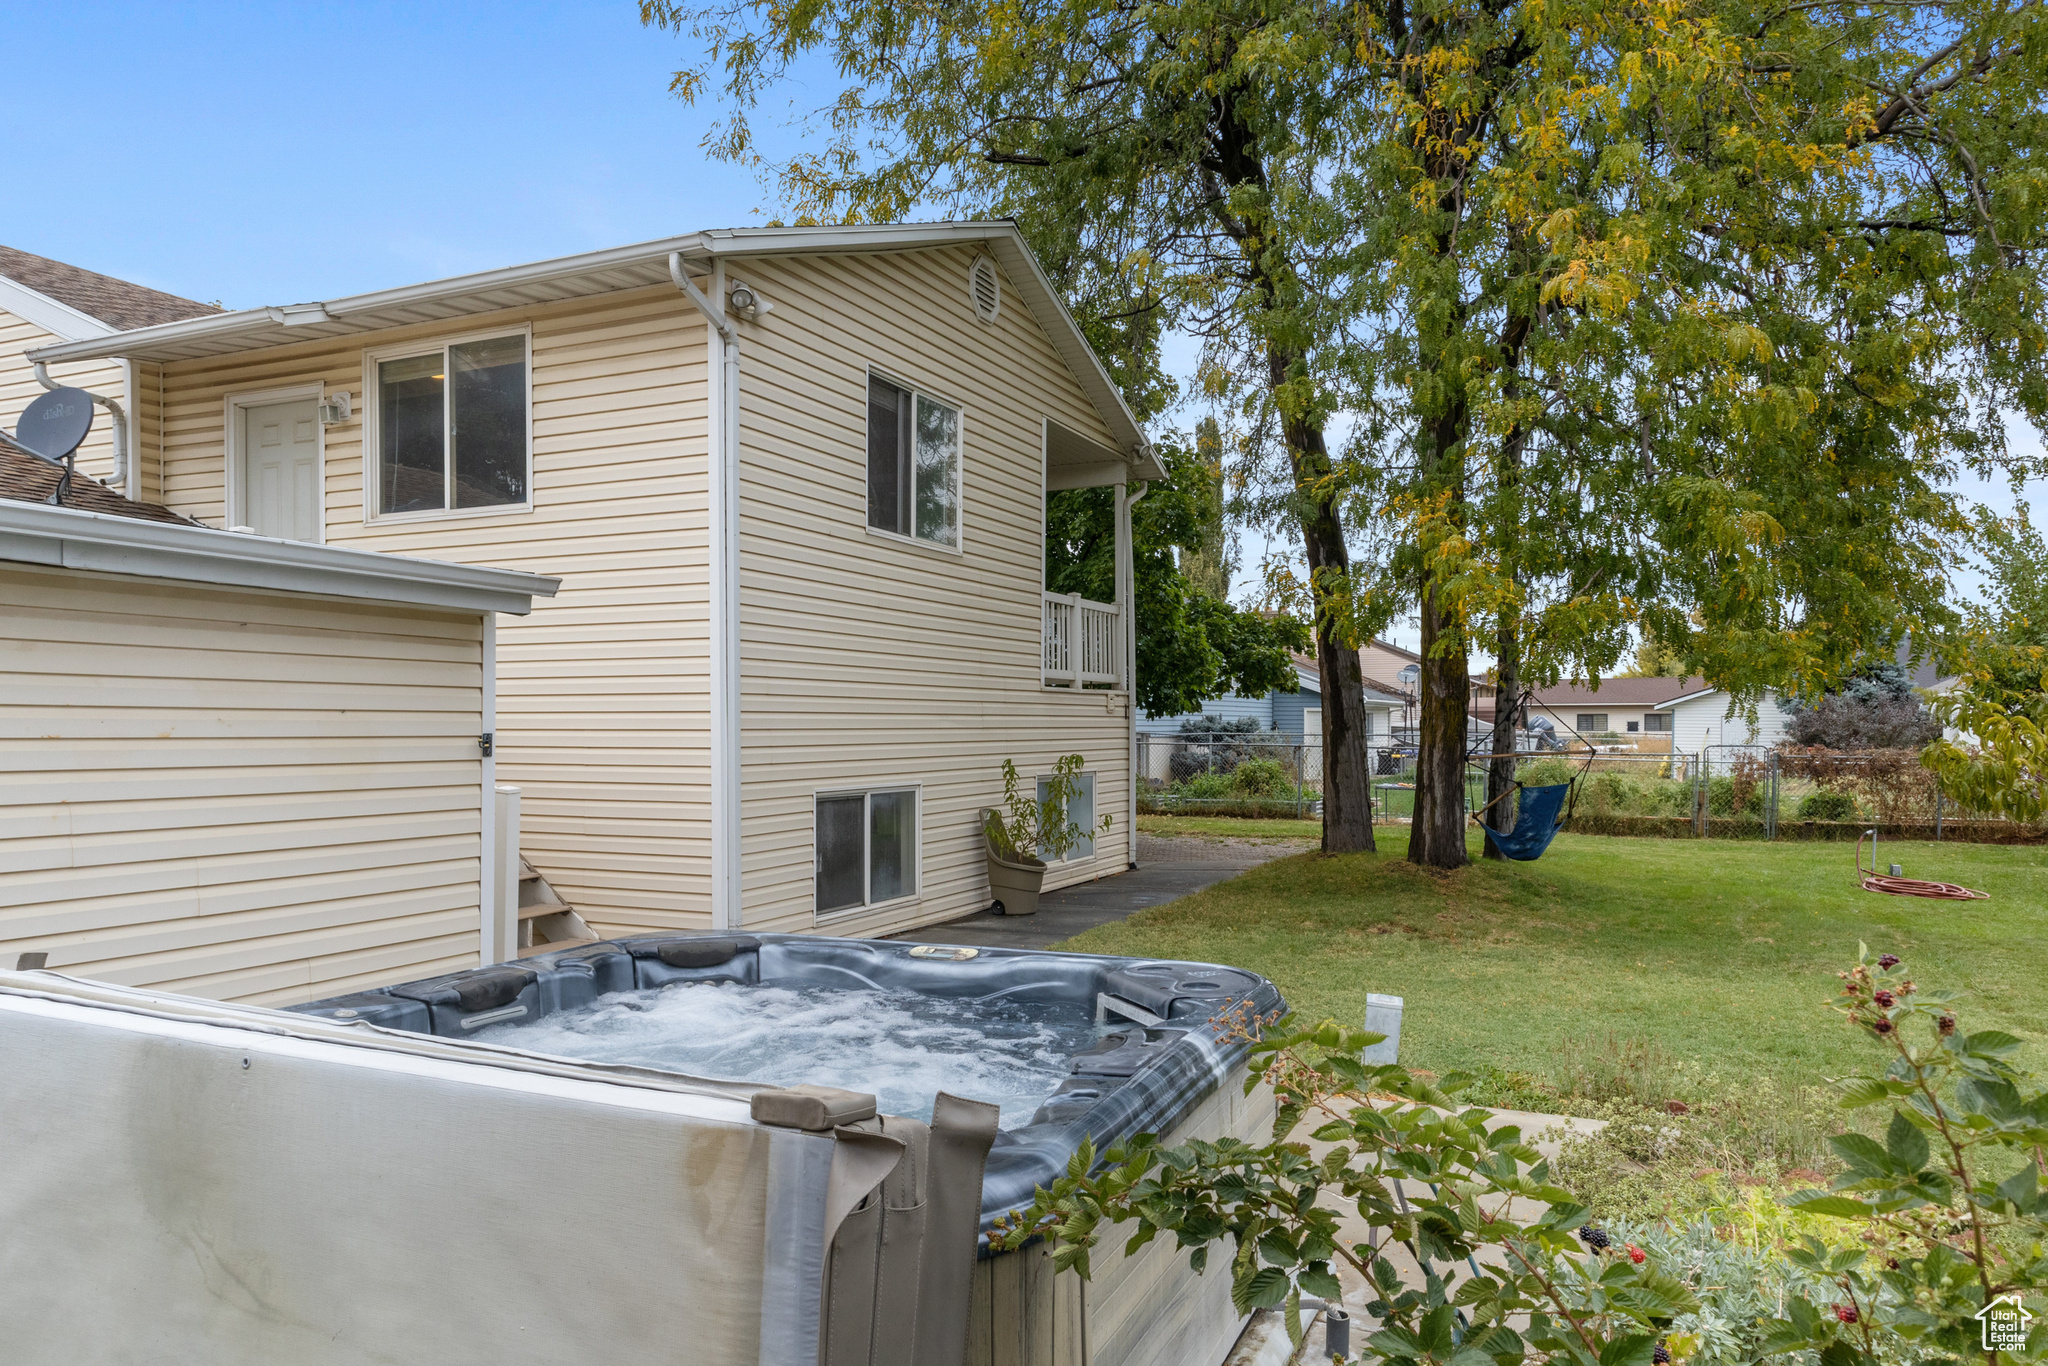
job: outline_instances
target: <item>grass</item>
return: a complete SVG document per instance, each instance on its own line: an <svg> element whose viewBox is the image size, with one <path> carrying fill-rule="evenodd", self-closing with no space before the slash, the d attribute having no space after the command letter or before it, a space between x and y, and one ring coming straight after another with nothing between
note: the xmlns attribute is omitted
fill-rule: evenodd
<svg viewBox="0 0 2048 1366"><path fill-rule="evenodd" d="M1137 819L1139 833L1163 837L1202 837L1214 839L1245 839L1263 841L1280 839L1319 842L1321 837L1320 819L1267 818L1255 819L1205 816L1140 814Z"/></svg>
<svg viewBox="0 0 2048 1366"><path fill-rule="evenodd" d="M1944 902L1865 893L1855 882L1850 850L1837 845L1700 842L1561 835L1537 863L1485 863L1444 875L1407 864L1405 829L1381 829L1379 855L1293 854L1199 893L1082 934L1065 948L1240 964L1274 979L1301 1015L1360 1021L1371 990L1404 996L1402 1061L1439 1072L1455 1069L1524 1074L1558 1086L1566 1070L1634 1049L1673 1060L1671 1089L1684 1090L1687 1076L1798 1087L1877 1064L1877 1053L1823 1006L1859 942L1903 956L1921 983L1968 990L1965 1027L2003 1029L2024 1039L2023 1066L2048 1071L2048 855L2038 848L1886 842L1881 856L1917 877L1963 883L1991 893L1988 902ZM1273 836L1305 829L1301 822L1141 817L1149 833Z"/></svg>

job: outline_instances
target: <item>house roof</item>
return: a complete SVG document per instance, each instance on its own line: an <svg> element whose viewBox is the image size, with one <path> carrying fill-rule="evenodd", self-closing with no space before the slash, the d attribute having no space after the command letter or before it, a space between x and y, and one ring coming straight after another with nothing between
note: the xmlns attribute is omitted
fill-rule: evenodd
<svg viewBox="0 0 2048 1366"><path fill-rule="evenodd" d="M1532 697L1533 704L1547 708L1602 705L1635 706L1654 708L1705 690L1704 678L1697 676L1682 678L1656 677L1622 677L1601 680L1597 690L1582 683L1571 683L1536 690Z"/></svg>
<svg viewBox="0 0 2048 1366"><path fill-rule="evenodd" d="M1420 663L1422 658L1418 653L1399 646L1383 639L1374 638L1369 643L1369 648L1376 648L1413 662Z"/></svg>
<svg viewBox="0 0 2048 1366"><path fill-rule="evenodd" d="M296 542L214 529L179 519L168 521L131 515L0 499L0 561L232 587L295 592L473 612L529 613L535 596L552 596L560 579L515 571L426 560L373 551ZM74 490L92 481L75 480Z"/></svg>
<svg viewBox="0 0 2048 1366"><path fill-rule="evenodd" d="M1362 677L1367 701L1392 705L1401 703L1405 696L1402 691L1368 677ZM1320 665L1315 657L1298 652L1290 652L1293 664L1303 683L1314 686L1320 695Z"/></svg>
<svg viewBox="0 0 2048 1366"><path fill-rule="evenodd" d="M219 308L9 247L0 246L0 276L102 325L102 329L123 330L153 326L196 317L218 315ZM49 328L63 336L86 335L94 329L66 328Z"/></svg>
<svg viewBox="0 0 2048 1366"><path fill-rule="evenodd" d="M17 444L0 434L0 499L42 505L56 488L62 473L58 466L22 450ZM107 515L192 526L201 524L161 506L130 500L85 474L74 473L64 506Z"/></svg>
<svg viewBox="0 0 2048 1366"><path fill-rule="evenodd" d="M720 259L731 263L764 256L869 253L981 244L993 255L1075 376L1115 438L1134 478L1161 481L1165 476L1138 424L1012 220L966 222L718 229L357 295L169 320L108 337L59 344L30 352L30 359L50 362L118 357L162 361L211 357L670 283L671 256L704 270Z"/></svg>

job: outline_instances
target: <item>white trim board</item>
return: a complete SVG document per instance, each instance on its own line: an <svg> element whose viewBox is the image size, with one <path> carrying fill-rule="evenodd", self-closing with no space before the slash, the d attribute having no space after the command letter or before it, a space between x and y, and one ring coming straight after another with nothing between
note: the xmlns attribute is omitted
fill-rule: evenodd
<svg viewBox="0 0 2048 1366"><path fill-rule="evenodd" d="M119 329L4 275L0 275L0 307L66 342L80 342L114 335Z"/></svg>
<svg viewBox="0 0 2048 1366"><path fill-rule="evenodd" d="M670 254L679 253L700 271L722 261L781 255L908 251L968 245L984 245L1061 355L1120 446L1131 480L1160 481L1166 477L1136 420L1013 222L986 220L969 222L718 229L325 301L214 314L30 351L29 358L50 361L124 357L152 360L194 359L345 336L665 284Z"/></svg>

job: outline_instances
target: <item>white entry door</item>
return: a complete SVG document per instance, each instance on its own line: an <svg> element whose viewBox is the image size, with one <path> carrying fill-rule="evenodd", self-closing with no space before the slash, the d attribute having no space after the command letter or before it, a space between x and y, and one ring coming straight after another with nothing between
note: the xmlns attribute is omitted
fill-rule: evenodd
<svg viewBox="0 0 2048 1366"><path fill-rule="evenodd" d="M319 431L315 399L307 399L241 409L241 523L262 535L305 541L320 541L322 528L322 486Z"/></svg>

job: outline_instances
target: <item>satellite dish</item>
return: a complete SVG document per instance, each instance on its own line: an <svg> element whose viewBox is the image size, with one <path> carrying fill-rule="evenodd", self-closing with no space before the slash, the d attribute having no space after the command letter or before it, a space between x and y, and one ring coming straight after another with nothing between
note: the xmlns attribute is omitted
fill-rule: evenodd
<svg viewBox="0 0 2048 1366"><path fill-rule="evenodd" d="M52 463L61 464L83 443L95 419L92 397L82 389L67 387L45 392L29 404L18 423L15 438L17 443L32 453Z"/></svg>
<svg viewBox="0 0 2048 1366"><path fill-rule="evenodd" d="M61 465L82 443L92 428L92 396L83 389L52 389L34 400L20 416L20 424L14 428L14 440L32 455L38 455L53 465Z"/></svg>

